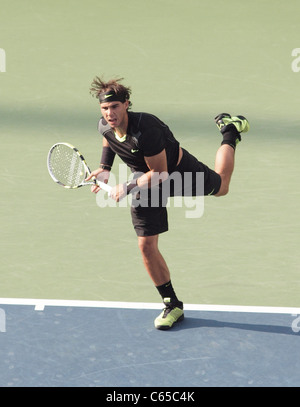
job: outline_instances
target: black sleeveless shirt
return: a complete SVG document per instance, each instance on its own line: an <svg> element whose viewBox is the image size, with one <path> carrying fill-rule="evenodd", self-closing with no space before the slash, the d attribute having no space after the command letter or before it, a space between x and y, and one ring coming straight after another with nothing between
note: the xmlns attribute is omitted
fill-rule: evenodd
<svg viewBox="0 0 300 407"><path fill-rule="evenodd" d="M130 167L132 171L145 172L150 171L144 159L145 156L150 157L160 153L164 148L166 151L168 170L169 174L174 171L178 160L179 150L179 143L170 130L162 121L153 115L145 113L128 112L128 127L126 137L123 141L118 140L113 130L103 117L99 120L98 127L99 132L106 138L112 151L116 154Z"/></svg>

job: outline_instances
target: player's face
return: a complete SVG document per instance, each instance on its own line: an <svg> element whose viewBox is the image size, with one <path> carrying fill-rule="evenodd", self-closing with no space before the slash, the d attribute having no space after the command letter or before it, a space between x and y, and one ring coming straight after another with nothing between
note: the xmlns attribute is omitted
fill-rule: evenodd
<svg viewBox="0 0 300 407"><path fill-rule="evenodd" d="M129 102L127 101L124 103L118 101L114 101L116 102L101 103L101 112L104 118L110 126L110 127L114 128L127 127L127 111Z"/></svg>

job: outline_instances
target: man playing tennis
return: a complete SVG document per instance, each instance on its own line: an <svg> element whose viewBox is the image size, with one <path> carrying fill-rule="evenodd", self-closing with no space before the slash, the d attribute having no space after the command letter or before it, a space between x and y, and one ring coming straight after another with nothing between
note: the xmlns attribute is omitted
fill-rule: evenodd
<svg viewBox="0 0 300 407"><path fill-rule="evenodd" d="M156 117L150 114L130 112L131 102L130 103L131 88L121 85L122 78L105 82L97 76L92 83L91 93L99 99L102 116L98 125L98 129L103 138L103 146L100 167L91 173L89 179L94 176L104 182L108 181L111 168L116 154L128 165L134 174L133 180L113 187L111 197L118 202L129 193L133 193L136 199L131 207L132 222L138 238L138 245L141 252L145 268L162 298L165 307L161 314L155 319L154 324L157 329L170 329L174 323L181 321L184 317L183 304L177 297L171 282L169 269L158 247L159 234L168 231L168 224L166 204L166 197L161 192L169 176L177 172L182 175L186 173L192 174L190 183L185 189L181 184L179 193L176 185L168 189L170 197L188 191L188 195L213 195L219 197L228 193L231 176L233 172L236 145L241 139L240 133L249 131L249 124L246 118L242 116L233 117L226 113L219 114L215 120L223 138L221 145L217 151L214 170L209 168L181 147L168 127ZM201 189L197 183L199 179L197 173L204 173L204 184ZM159 191L158 199L150 200L154 190ZM92 192L97 193L100 188L96 185L92 187ZM143 191L147 191L146 199L143 198Z"/></svg>

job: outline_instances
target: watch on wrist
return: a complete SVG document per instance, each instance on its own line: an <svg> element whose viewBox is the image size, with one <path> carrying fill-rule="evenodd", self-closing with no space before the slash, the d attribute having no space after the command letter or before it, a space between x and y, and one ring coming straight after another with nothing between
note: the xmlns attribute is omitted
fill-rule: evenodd
<svg viewBox="0 0 300 407"><path fill-rule="evenodd" d="M101 164L100 163L99 168L106 170L111 171L111 166L103 164Z"/></svg>

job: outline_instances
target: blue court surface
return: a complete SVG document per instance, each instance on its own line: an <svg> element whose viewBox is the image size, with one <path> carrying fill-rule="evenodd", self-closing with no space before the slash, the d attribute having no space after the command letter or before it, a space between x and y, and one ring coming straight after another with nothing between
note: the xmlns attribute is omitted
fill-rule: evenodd
<svg viewBox="0 0 300 407"><path fill-rule="evenodd" d="M300 310L295 308L245 307L186 305L185 320L169 331L159 331L154 328L153 321L158 314L162 304L119 303L109 302L0 299L0 387L165 387L169 388L220 387L298 387L300 383L300 347L299 318Z"/></svg>

